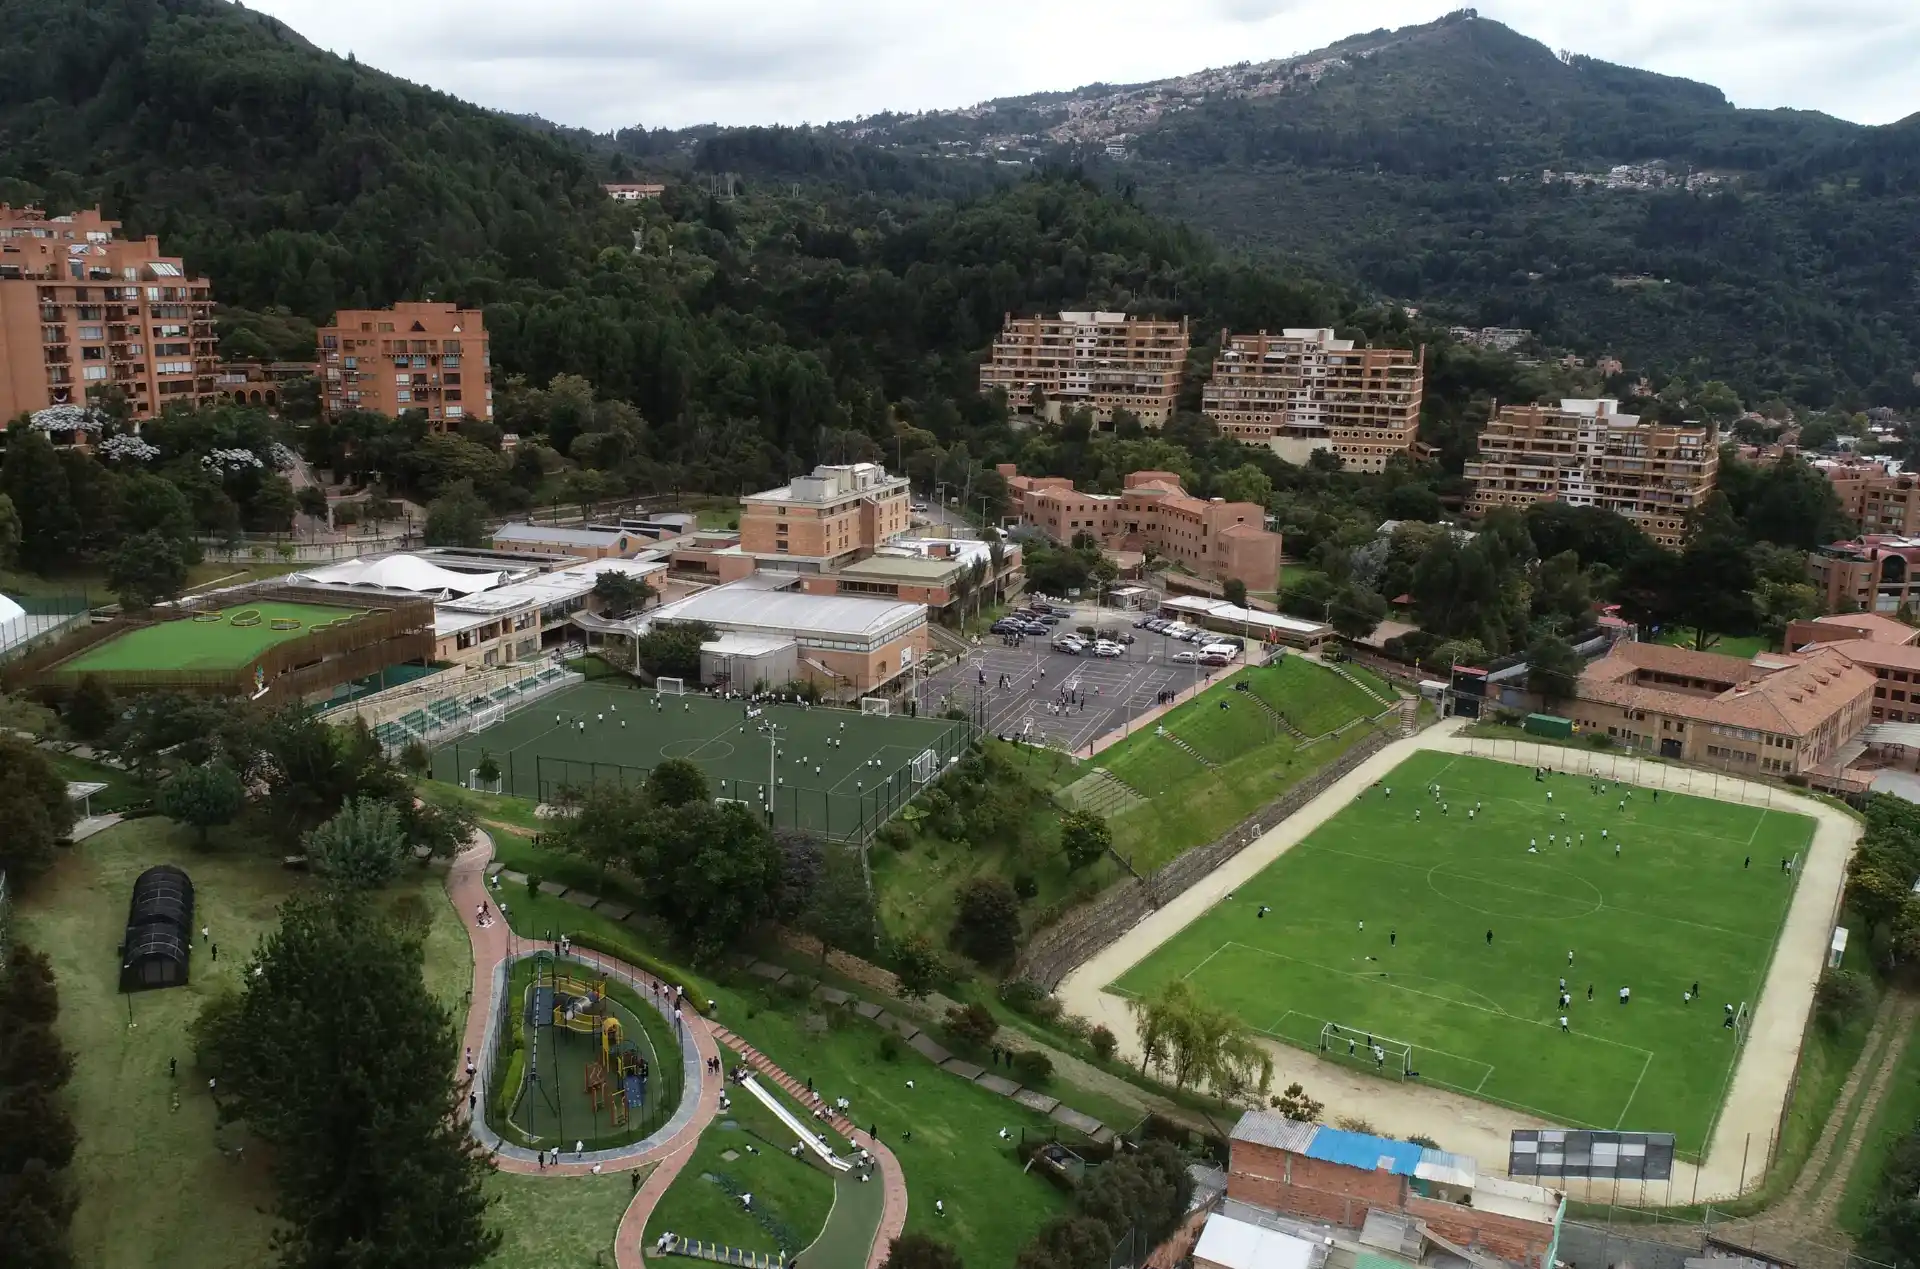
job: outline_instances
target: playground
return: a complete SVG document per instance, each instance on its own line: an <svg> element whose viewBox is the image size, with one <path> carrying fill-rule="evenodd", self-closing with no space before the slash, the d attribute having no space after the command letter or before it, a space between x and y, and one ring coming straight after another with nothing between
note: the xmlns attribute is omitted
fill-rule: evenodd
<svg viewBox="0 0 1920 1269"><path fill-rule="evenodd" d="M230 610L202 612L185 619L164 621L129 629L86 650L59 666L62 674L113 673L182 670L220 671L246 667L271 647L355 620L364 610L315 604L270 601L250 602Z"/></svg>
<svg viewBox="0 0 1920 1269"><path fill-rule="evenodd" d="M602 781L640 782L660 760L691 759L707 773L714 795L765 809L769 792L776 825L804 829L837 840L860 840L884 823L969 742L969 724L946 718L916 718L791 705L755 706L705 695L664 693L601 681L578 686L522 707L481 732L471 733L433 752L433 778L469 785L483 757L490 756L500 769L499 792L551 803L567 788L581 789Z"/></svg>
<svg viewBox="0 0 1920 1269"><path fill-rule="evenodd" d="M503 1137L535 1149L584 1142L588 1149L607 1149L642 1139L669 1119L681 1101L682 1061L667 1020L624 985L606 983L583 964L542 952L514 964L509 983L512 1016L502 1016L503 1046L496 1069L503 1072L489 1118Z"/></svg>

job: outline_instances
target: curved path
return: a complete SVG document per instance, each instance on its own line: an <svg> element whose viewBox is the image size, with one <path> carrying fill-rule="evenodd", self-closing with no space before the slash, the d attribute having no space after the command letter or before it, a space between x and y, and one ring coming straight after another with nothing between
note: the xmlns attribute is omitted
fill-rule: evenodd
<svg viewBox="0 0 1920 1269"><path fill-rule="evenodd" d="M871 1152L879 1162L884 1198L880 1223L866 1261L868 1269L875 1269L884 1261L893 1241L903 1231L908 1205L908 1195L897 1159L881 1141L836 1112L829 1111L825 1121L846 1140ZM744 1062L773 1081L800 1106L817 1105L824 1109L825 1101L739 1037L716 1025L712 1029L715 1036L726 1048L739 1054Z"/></svg>
<svg viewBox="0 0 1920 1269"><path fill-rule="evenodd" d="M617 1269L644 1269L643 1239L651 1212L684 1167L703 1132L718 1112L723 1081L705 1074L705 1061L724 1058L721 1042L771 1078L804 1105L809 1099L803 1087L740 1039L689 1009L683 1017L698 1060L688 1060L685 1087L697 1093L691 1108L684 1104L667 1126L647 1140L618 1150L594 1152L542 1168L533 1152L499 1141L482 1122L470 1124L470 1131L489 1148L495 1169L521 1174L575 1176L593 1171L619 1171L652 1168L622 1217L614 1240ZM508 963L521 954L505 920L497 916L483 928L473 917L483 902L492 905L498 898L488 890L485 873L493 853L492 838L478 829L466 849L456 856L446 880L447 894L468 933L473 956L472 982L462 1044L478 1063L472 1090L484 1101L491 1069L493 1028ZM883 1144L836 1116L832 1124L849 1140L866 1147L879 1159L885 1192L882 1219L867 1260L869 1269L877 1267L904 1225L908 1199L897 1160ZM626 979L643 990L655 977L614 957L578 948L569 955Z"/></svg>

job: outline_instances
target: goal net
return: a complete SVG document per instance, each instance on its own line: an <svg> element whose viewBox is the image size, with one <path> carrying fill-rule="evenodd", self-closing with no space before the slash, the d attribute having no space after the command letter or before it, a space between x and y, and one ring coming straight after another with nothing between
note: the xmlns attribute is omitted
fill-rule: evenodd
<svg viewBox="0 0 1920 1269"><path fill-rule="evenodd" d="M929 748L914 757L912 761L912 775L915 783L924 785L934 779L939 769L939 760L934 750Z"/></svg>
<svg viewBox="0 0 1920 1269"><path fill-rule="evenodd" d="M1411 1045L1374 1032L1330 1022L1323 1025L1319 1039L1319 1048L1323 1054L1336 1059L1356 1063L1391 1078L1404 1079L1416 1071L1413 1065L1414 1051Z"/></svg>
<svg viewBox="0 0 1920 1269"><path fill-rule="evenodd" d="M890 701L884 698L874 697L865 697L860 700L862 714L869 715L888 716L890 712Z"/></svg>
<svg viewBox="0 0 1920 1269"><path fill-rule="evenodd" d="M676 696L684 695L686 691L684 679L679 677L663 677L656 678L655 685L657 693L661 695Z"/></svg>

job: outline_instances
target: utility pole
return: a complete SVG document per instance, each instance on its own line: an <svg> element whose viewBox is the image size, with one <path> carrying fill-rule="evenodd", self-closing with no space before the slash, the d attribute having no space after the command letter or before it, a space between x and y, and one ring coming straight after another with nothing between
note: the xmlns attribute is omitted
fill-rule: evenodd
<svg viewBox="0 0 1920 1269"><path fill-rule="evenodd" d="M775 823L776 769L777 745L780 728L775 724L768 722L767 727L769 742L767 793L767 812L770 829Z"/></svg>

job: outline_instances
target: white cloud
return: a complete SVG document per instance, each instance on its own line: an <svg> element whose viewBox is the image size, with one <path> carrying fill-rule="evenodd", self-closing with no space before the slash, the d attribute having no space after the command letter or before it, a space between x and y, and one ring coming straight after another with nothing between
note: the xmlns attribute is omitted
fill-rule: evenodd
<svg viewBox="0 0 1920 1269"><path fill-rule="evenodd" d="M1217 65L1289 56L1361 31L1432 20L1460 0L1202 0L1180 5L1158 0L968 0L549 0L537 5L490 0L251 0L321 46L483 104L603 130L622 126L822 122L878 112L956 106L1012 94L1154 79ZM1919 112L1920 6L1906 0L1619 0L1480 0L1479 11L1551 46L1714 84L1741 106L1812 108L1870 124Z"/></svg>

